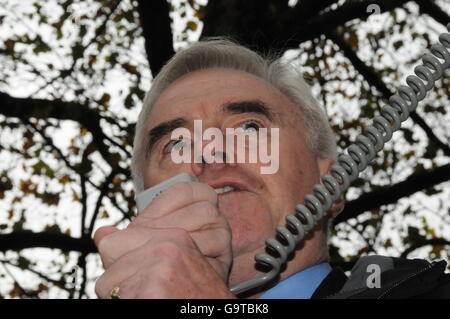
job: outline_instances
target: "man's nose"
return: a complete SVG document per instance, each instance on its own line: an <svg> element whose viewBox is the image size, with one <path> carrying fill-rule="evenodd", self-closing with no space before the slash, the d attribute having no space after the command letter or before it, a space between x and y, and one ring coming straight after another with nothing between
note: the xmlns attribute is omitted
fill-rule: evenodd
<svg viewBox="0 0 450 319"><path fill-rule="evenodd" d="M193 173L197 176L201 174L206 170L220 170L226 166L229 159L228 158L226 152L218 151L213 151L209 154L202 154L194 159L193 163L191 164Z"/></svg>

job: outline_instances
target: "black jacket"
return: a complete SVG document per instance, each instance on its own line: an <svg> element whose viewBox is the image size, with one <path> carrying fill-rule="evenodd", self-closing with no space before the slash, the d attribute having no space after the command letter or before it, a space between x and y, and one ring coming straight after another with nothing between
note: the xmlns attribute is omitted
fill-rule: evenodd
<svg viewBox="0 0 450 319"><path fill-rule="evenodd" d="M320 298L333 299L408 299L417 298L421 299L426 298L450 298L450 273L445 273L446 265L445 261L434 262L430 263L427 260L395 258L375 255L361 258L354 266L349 277L339 268L334 268L318 287L311 298L316 299ZM374 268L377 268L380 280L377 282L373 280L375 273Z"/></svg>

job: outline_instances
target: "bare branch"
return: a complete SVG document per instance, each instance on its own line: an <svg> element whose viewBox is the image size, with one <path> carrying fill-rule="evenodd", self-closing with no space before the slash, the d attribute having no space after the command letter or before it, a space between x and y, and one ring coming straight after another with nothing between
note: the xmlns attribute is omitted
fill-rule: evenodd
<svg viewBox="0 0 450 319"><path fill-rule="evenodd" d="M21 119L24 123L28 125L31 129L38 133L55 152L56 152L66 165L69 168L78 174L77 170L67 159L62 153L60 149L56 147L51 139L47 136L43 130L35 126L28 120ZM125 218L131 214L123 210L119 205L116 200L114 196L107 195L106 195L114 206L116 208L123 214L124 218ZM84 181L89 183L93 187L100 191L102 187L97 185L93 182L87 176L83 176ZM115 175L116 175L122 172L122 170L116 171L113 170ZM81 228L83 229L84 222L84 218L82 218ZM90 148L89 144L86 148Z"/></svg>
<svg viewBox="0 0 450 319"><path fill-rule="evenodd" d="M10 250L21 250L27 248L39 247L55 249L59 249L66 252L75 251L83 253L97 253L97 249L92 239L88 238L75 238L61 233L51 232L44 232L36 233L29 231L22 231L20 232L15 232L7 234L0 234L0 251L3 252Z"/></svg>
<svg viewBox="0 0 450 319"><path fill-rule="evenodd" d="M286 26L287 30L294 30L295 34L292 34L292 31L288 33L289 36L286 43L287 45L296 47L299 43L316 38L321 35L327 34L331 30L343 25L348 22L355 19L359 19L363 20L368 18L372 13L367 11L368 4L374 4L380 6L380 13L388 12L402 6L412 0L380 0L376 1L372 0L366 1L358 1L346 2L335 10L331 10L322 14L314 16L305 23L301 23L295 18Z"/></svg>
<svg viewBox="0 0 450 319"><path fill-rule="evenodd" d="M15 283L16 287L18 287L22 294L28 298L32 298L36 297L36 295L35 293L23 288L15 277L9 270L6 266L5 264L1 265L3 266L6 272L12 279Z"/></svg>
<svg viewBox="0 0 450 319"><path fill-rule="evenodd" d="M300 19L308 18L312 16L317 15L321 11L325 9L333 4L338 2L338 0L301 0L303 1L298 1L293 10L292 11L293 17L297 17L295 18Z"/></svg>
<svg viewBox="0 0 450 319"><path fill-rule="evenodd" d="M42 279L64 290L70 290L70 288L68 288L65 286L65 282L62 280L56 280L52 279L45 275L33 269L29 268L27 268L26 271L28 271L36 275ZM19 265L11 262L7 260L0 260L1 263L5 263L15 267L18 268L22 269Z"/></svg>
<svg viewBox="0 0 450 319"><path fill-rule="evenodd" d="M350 21L357 19L364 20L372 14L366 10L369 4L379 5L381 13L388 12L400 7L412 0L382 0L348 1L336 9L325 11L319 14L307 15L308 10L312 12L326 8L330 4L336 2L327 0L321 1L317 0L315 4L304 8L306 12L302 12L302 0L295 8L285 8L277 2L274 9L274 2L265 0L251 1L227 0L229 1L209 1L206 7L206 15L204 19L204 25L201 37L224 36L232 37L247 45L260 51L271 52L275 50L283 51L287 49L296 48L303 42L314 39ZM306 4L314 2L308 0Z"/></svg>
<svg viewBox="0 0 450 319"><path fill-rule="evenodd" d="M87 280L87 273L86 258L86 254L84 253L82 253L79 258L78 265L81 268L83 272L82 277L82 282L80 286L80 288L78 292L78 299L82 299L82 297L85 293L85 291Z"/></svg>
<svg viewBox="0 0 450 319"><path fill-rule="evenodd" d="M87 215L87 204L88 198L86 188L86 178L83 174L79 174L80 179L81 197L81 202L82 206L81 213L81 222L80 226L81 230L81 234L86 234L86 227L85 223Z"/></svg>
<svg viewBox="0 0 450 319"><path fill-rule="evenodd" d="M53 100L26 98L22 98L12 97L5 93L0 92L0 114L10 117L14 117L26 120L33 118L45 119L52 118L63 120L72 120L79 123L90 131L95 145L102 156L113 169L117 169L128 177L131 175L127 170L122 168L118 165L117 161L120 156L110 151L107 145L104 141L109 139L104 133L100 125L101 116L98 112L84 105L73 102L67 102L59 100Z"/></svg>
<svg viewBox="0 0 450 319"><path fill-rule="evenodd" d="M429 239L417 242L413 244L409 247L402 253L400 257L405 258L413 251L419 248L430 245L435 246L439 246L450 245L450 241L443 238L431 238L433 239Z"/></svg>
<svg viewBox="0 0 450 319"><path fill-rule="evenodd" d="M169 7L166 0L154 0L150 1L146 0L137 0L139 16L142 26L142 34L145 40L145 48L149 62L150 68L154 77L158 74L163 65L174 55L173 42L173 37L171 27L171 20L169 14Z"/></svg>
<svg viewBox="0 0 450 319"><path fill-rule="evenodd" d="M364 63L340 35L333 31L329 31L328 34L329 38L335 42L340 48L344 54L350 61L357 71L365 78L368 83L378 89L387 101L393 93L389 89L383 82L373 69ZM415 111L410 113L411 119L424 130L431 143L442 149L445 155L450 156L450 147L448 144L444 143L438 138L427 124L422 117L420 117Z"/></svg>
<svg viewBox="0 0 450 319"><path fill-rule="evenodd" d="M427 14L437 21L445 26L449 23L450 23L450 18L449 14L443 11L437 4L430 0L423 0L419 1L415 2L419 5L420 12L424 14Z"/></svg>
<svg viewBox="0 0 450 319"><path fill-rule="evenodd" d="M102 202L103 198L107 195L107 193L110 188L109 186L112 181L116 175L116 171L111 171L111 172L105 179L100 188L100 193L97 200L93 215L91 219L90 225L87 231L87 234L91 234L93 231L94 226L101 207L102 207Z"/></svg>
<svg viewBox="0 0 450 319"><path fill-rule="evenodd" d="M351 218L355 218L362 213L375 209L382 205L392 204L404 197L409 196L417 192L439 184L446 181L450 180L450 164L448 164L438 168L417 173L410 176L405 180L397 184L382 188L382 189L363 194L357 199L347 203L342 213L335 218L334 225L341 223Z"/></svg>

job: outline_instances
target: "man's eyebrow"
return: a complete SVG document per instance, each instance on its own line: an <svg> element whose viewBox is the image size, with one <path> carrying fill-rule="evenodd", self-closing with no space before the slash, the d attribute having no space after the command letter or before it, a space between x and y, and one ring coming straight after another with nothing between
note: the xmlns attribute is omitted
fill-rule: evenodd
<svg viewBox="0 0 450 319"><path fill-rule="evenodd" d="M273 120L275 114L274 114L264 102L257 100L253 100L251 101L246 101L230 102L222 105L222 111L228 113L236 114L249 113L255 113L260 114L266 116L269 120Z"/></svg>
<svg viewBox="0 0 450 319"><path fill-rule="evenodd" d="M164 137L169 134L174 130L181 127L185 126L189 122L183 118L177 118L172 120L161 123L156 126L149 131L148 136L147 152L145 153L148 155L159 141Z"/></svg>

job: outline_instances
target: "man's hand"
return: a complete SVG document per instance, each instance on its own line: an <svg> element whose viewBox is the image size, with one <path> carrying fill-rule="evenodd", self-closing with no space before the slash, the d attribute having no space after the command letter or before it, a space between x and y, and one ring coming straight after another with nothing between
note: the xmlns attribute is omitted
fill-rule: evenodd
<svg viewBox="0 0 450 319"><path fill-rule="evenodd" d="M183 182L172 186L157 198L124 230L120 231L113 227L101 227L93 236L106 270L96 283L96 291L100 298L108 297L114 287L119 286L121 298L233 298L226 285L232 260L231 245L231 231L226 220L217 207L217 195L211 187L203 183Z"/></svg>

